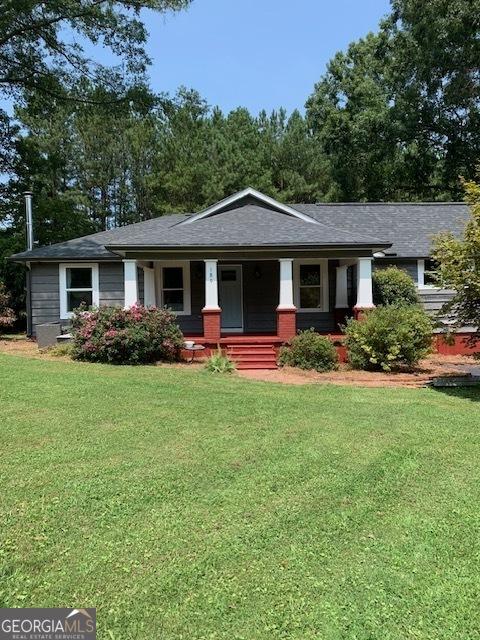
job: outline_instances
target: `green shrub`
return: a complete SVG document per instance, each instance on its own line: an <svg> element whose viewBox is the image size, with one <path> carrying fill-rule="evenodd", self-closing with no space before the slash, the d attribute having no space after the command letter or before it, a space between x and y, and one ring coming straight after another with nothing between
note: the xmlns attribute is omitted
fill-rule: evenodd
<svg viewBox="0 0 480 640"><path fill-rule="evenodd" d="M166 310L135 305L126 310L116 307L102 307L88 311L83 308L76 310L72 319L73 347L73 357L80 360L117 364L145 364L160 361L174 361L180 359L180 353L183 346L183 335L175 321L175 315Z"/></svg>
<svg viewBox="0 0 480 640"><path fill-rule="evenodd" d="M7 328L11 327L14 323L16 319L14 311L9 307L10 301L10 297L3 282L0 281L0 329Z"/></svg>
<svg viewBox="0 0 480 640"><path fill-rule="evenodd" d="M232 373L235 369L235 364L226 356L222 352L220 348L217 353L212 355L208 359L205 364L205 369L213 373Z"/></svg>
<svg viewBox="0 0 480 640"><path fill-rule="evenodd" d="M329 339L316 333L314 329L310 329L301 332L292 339L286 346L281 349L279 359L279 364L283 366L288 366L297 367L306 370L315 370L319 372L329 371L335 369L338 363L338 356L335 347Z"/></svg>
<svg viewBox="0 0 480 640"><path fill-rule="evenodd" d="M404 271L394 266L383 269L379 269L375 270L372 277L374 302L377 305L402 305L417 304L419 301L416 285L412 278Z"/></svg>
<svg viewBox="0 0 480 640"><path fill-rule="evenodd" d="M402 365L412 366L431 351L433 323L426 313L420 306L397 306L389 305L371 310L360 320L349 320L345 329L347 351L349 362L354 368L363 369L381 369L389 371Z"/></svg>

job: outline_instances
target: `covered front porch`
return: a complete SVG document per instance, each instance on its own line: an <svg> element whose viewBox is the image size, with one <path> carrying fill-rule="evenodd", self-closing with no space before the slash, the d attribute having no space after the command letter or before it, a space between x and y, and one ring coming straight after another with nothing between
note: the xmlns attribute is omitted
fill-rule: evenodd
<svg viewBox="0 0 480 640"><path fill-rule="evenodd" d="M212 257L149 255L124 258L124 287L126 308L140 301L144 305L170 308L176 315L184 335L204 345L228 344L281 344L289 340L300 330L312 327L320 333L338 334L347 316L356 315L373 306L372 285L372 255L294 255L286 257L251 256L245 252L236 255Z"/></svg>

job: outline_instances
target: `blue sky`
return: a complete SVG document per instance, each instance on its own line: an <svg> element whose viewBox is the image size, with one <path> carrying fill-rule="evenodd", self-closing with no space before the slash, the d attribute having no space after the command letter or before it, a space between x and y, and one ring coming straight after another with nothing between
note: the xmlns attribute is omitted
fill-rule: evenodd
<svg viewBox="0 0 480 640"><path fill-rule="evenodd" d="M389 12L390 0L231 0L194 0L189 8L182 12L163 14L147 11L141 13L150 34L147 49L153 63L148 71L153 91L173 93L181 85L198 90L210 105L219 105L225 112L243 105L256 115L263 107L269 112L282 106L290 113L296 108L302 110L317 81L325 71L326 65L336 52L345 49L349 43L376 29L380 19ZM118 60L108 51L84 42L87 55L104 64L118 64ZM0 100L0 107L12 111L11 99Z"/></svg>
<svg viewBox="0 0 480 640"><path fill-rule="evenodd" d="M180 84L197 89L210 104L229 110L238 106L245 106L255 114L264 107L267 111L283 106L290 112L295 108L302 108L314 85L325 70L326 64L336 51L344 49L352 41L377 28L380 19L389 11L389 0L221 0L195 0L187 11L166 16L150 13L143 15L151 35L147 50L154 62L150 70L151 83L154 90L173 92Z"/></svg>

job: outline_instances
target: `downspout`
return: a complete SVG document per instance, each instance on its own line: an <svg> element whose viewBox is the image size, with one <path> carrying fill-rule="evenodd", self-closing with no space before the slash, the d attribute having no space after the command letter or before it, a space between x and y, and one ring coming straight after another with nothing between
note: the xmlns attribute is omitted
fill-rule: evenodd
<svg viewBox="0 0 480 640"><path fill-rule="evenodd" d="M32 192L27 191L24 194L25 204L26 238L27 250L31 251L34 245L33 234L32 198ZM27 336L31 337L33 333L32 318L31 289L31 263L27 261L26 266L27 267L26 274L26 309L27 331Z"/></svg>

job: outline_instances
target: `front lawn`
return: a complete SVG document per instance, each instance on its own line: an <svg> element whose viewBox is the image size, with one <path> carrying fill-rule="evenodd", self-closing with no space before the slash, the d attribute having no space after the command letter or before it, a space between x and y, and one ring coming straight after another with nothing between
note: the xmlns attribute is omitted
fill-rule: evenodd
<svg viewBox="0 0 480 640"><path fill-rule="evenodd" d="M480 637L480 393L474 390L445 393L431 390L367 389L326 386L284 386L213 375L191 368L121 368L0 355L1 439L0 489L0 607L96 606L100 639L201 640L321 639L328 640L474 639Z"/></svg>

